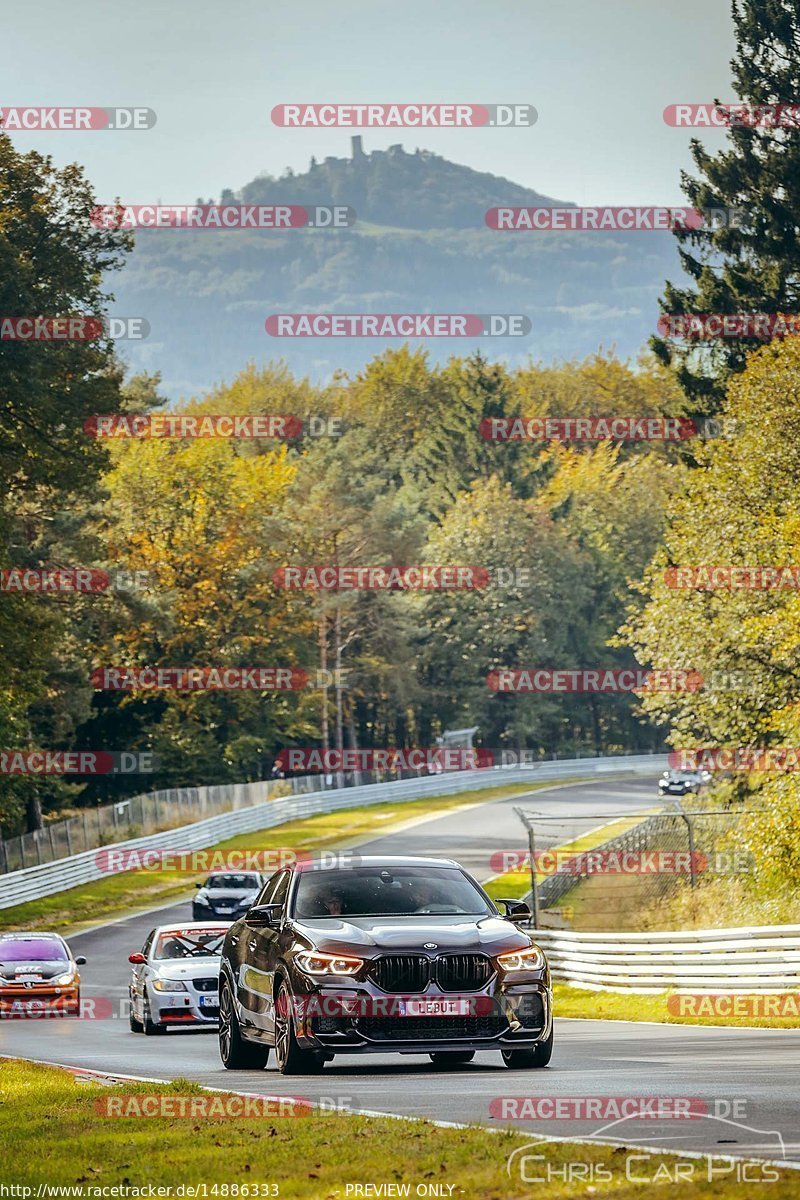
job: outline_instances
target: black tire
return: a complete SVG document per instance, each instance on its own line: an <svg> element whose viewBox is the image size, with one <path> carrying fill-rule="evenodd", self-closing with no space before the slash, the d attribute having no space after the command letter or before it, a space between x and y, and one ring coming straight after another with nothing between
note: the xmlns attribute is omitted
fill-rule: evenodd
<svg viewBox="0 0 800 1200"><path fill-rule="evenodd" d="M152 1021L149 1003L145 992L143 1004L143 1030L145 1035L150 1036L162 1035L166 1030L158 1023Z"/></svg>
<svg viewBox="0 0 800 1200"><path fill-rule="evenodd" d="M281 983L275 1003L275 1049L278 1068L282 1075L318 1074L323 1070L325 1059L318 1053L302 1049L297 1045L291 1013L292 1007L290 994L285 984Z"/></svg>
<svg viewBox="0 0 800 1200"><path fill-rule="evenodd" d="M469 1063L474 1057L475 1051L463 1050L465 1051L431 1052L429 1056L434 1066L440 1068L447 1069L454 1066Z"/></svg>
<svg viewBox="0 0 800 1200"><path fill-rule="evenodd" d="M521 1069L542 1068L548 1065L552 1056L553 1044L553 1031L552 1028L548 1038L532 1048L513 1050L502 1049L503 1060L506 1066L512 1069Z"/></svg>
<svg viewBox="0 0 800 1200"><path fill-rule="evenodd" d="M134 1015L133 1003L132 996L130 1000L129 1021L130 1030L135 1033L142 1033L144 1029L143 1024Z"/></svg>
<svg viewBox="0 0 800 1200"><path fill-rule="evenodd" d="M269 1056L269 1047L249 1042L242 1037L241 1031L233 1000L231 989L225 980L221 977L219 995L219 1016L218 1033L220 1057L225 1068L229 1070L262 1069L266 1066Z"/></svg>

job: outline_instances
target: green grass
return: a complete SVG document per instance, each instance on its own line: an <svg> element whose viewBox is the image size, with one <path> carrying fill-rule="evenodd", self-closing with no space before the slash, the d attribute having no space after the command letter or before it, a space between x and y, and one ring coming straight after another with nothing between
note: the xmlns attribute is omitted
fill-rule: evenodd
<svg viewBox="0 0 800 1200"><path fill-rule="evenodd" d="M312 851L348 847L369 839L370 835L387 832L413 818L427 815L436 816L455 808L482 804L497 798L519 794L549 786L546 782L533 785L527 783L460 792L449 796L427 797L419 800L368 805L294 821L269 829L241 835L217 844L216 849L276 850L283 848ZM90 923L189 897L196 881L208 872L153 871L132 871L120 873L36 900L0 910L0 930L57 927L60 932L73 932Z"/></svg>
<svg viewBox="0 0 800 1200"><path fill-rule="evenodd" d="M313 1111L305 1117L193 1117L109 1118L96 1110L110 1099L135 1104L141 1096L202 1097L201 1087L178 1079L171 1084L128 1084L109 1087L79 1080L62 1070L14 1060L0 1061L0 1154L3 1184L35 1188L41 1184L77 1187L90 1197L89 1189L122 1185L126 1188L206 1184L206 1197L274 1195L312 1200L346 1200L354 1185L408 1184L413 1197L418 1186L437 1184L440 1190L431 1195L506 1200L530 1200L534 1195L559 1200L586 1194L586 1186L557 1176L547 1187L521 1181L519 1172L507 1175L506 1162L513 1150L539 1140L541 1125L529 1131L440 1128L427 1121L395 1120ZM705 1182L708 1163L661 1154L643 1159L636 1150L635 1175L662 1181L655 1194L664 1200L715 1197L740 1200L752 1195L752 1183L737 1184L727 1177ZM553 1143L530 1150L545 1157L551 1173L566 1174L569 1162L596 1171L599 1163L614 1177L611 1182L598 1181L591 1194L623 1200L652 1198L654 1183L629 1183L625 1177L627 1150L606 1146ZM797 1195L798 1178L795 1172L774 1170L777 1179L769 1185L769 1200L784 1200ZM662 1183L680 1168L696 1172L697 1178L670 1187ZM238 1185L238 1192L211 1190L214 1185ZM547 1169L541 1161L527 1167L535 1174ZM361 1191L361 1196L393 1193Z"/></svg>
<svg viewBox="0 0 800 1200"><path fill-rule="evenodd" d="M787 1029L800 1027L800 1019L796 1017L717 1015L697 1014L690 1009L684 1016L669 1011L668 1000L677 993L670 991L651 994L620 993L583 989L556 982L553 986L553 1007L556 1017L563 1017L634 1021L652 1021L673 1024L685 1024L715 1026L735 1026L745 1028L758 1028Z"/></svg>

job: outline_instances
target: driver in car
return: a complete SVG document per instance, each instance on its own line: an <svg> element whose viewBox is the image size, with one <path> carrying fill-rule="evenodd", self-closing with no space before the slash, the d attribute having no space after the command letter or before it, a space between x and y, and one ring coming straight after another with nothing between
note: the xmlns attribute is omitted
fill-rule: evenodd
<svg viewBox="0 0 800 1200"><path fill-rule="evenodd" d="M337 889L320 888L317 892L315 898L315 904L319 911L319 915L331 915L338 916L342 915L343 909L343 894Z"/></svg>
<svg viewBox="0 0 800 1200"><path fill-rule="evenodd" d="M411 911L420 912L430 912L433 906L441 905L442 901L439 891L431 881L424 879L414 880L410 888L411 899L413 907Z"/></svg>
<svg viewBox="0 0 800 1200"><path fill-rule="evenodd" d="M178 938L172 937L166 941L161 957L168 959L181 959L186 957L187 951L186 947Z"/></svg>

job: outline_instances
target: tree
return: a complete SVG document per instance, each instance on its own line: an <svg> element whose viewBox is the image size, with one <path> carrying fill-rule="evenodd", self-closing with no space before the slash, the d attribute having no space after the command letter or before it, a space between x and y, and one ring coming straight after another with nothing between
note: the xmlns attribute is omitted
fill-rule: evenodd
<svg viewBox="0 0 800 1200"><path fill-rule="evenodd" d="M0 567L37 567L50 565L44 555L53 542L46 532L55 512L92 493L107 457L104 448L83 434L83 421L94 413L119 411L121 374L110 340L104 336L90 340L0 340ZM91 217L96 200L79 166L56 169L50 158L17 152L8 136L0 130L0 313L5 317L105 317L111 295L103 290L107 272L119 268L131 243L129 235L93 227ZM36 745L39 732L63 735L67 726L47 707L62 685L52 674L71 646L65 607L48 597L0 595L0 744L8 748ZM29 829L41 825L41 780L0 780L0 818L5 829L16 826L24 804Z"/></svg>
<svg viewBox="0 0 800 1200"><path fill-rule="evenodd" d="M744 312L795 313L800 302L800 146L795 125L760 127L745 123L730 127L728 148L712 156L696 138L691 141L691 153L700 176L682 175L683 191L695 208L728 208L742 211L744 223L725 224L710 230L676 230L682 264L692 283L684 288L667 282L661 308L666 313L735 313ZM753 106L794 104L800 92L800 11L795 0L733 0L732 12L736 30L736 57L731 61L736 94ZM729 375L744 370L747 351L762 343L754 337L722 340L709 344L674 344L658 336L651 341L659 360L673 367L698 416L718 411Z"/></svg>
<svg viewBox="0 0 800 1200"><path fill-rule="evenodd" d="M641 587L648 601L640 613L631 616L623 632L642 663L697 670L706 682L699 690L647 696L643 706L653 719L671 721L670 742L675 746L797 746L800 735L800 672L797 650L800 640L800 595L796 586L777 590L754 587L731 590L684 589L671 586L666 570L686 566L794 566L798 560L800 521L795 500L800 469L800 338L767 346L751 356L745 372L731 381L723 412L737 419L739 437L706 444L685 489L670 503L664 548L657 553ZM790 867L795 878L800 877L800 784L798 774L765 772L746 781L770 813L768 829L761 826L756 845L761 865Z"/></svg>

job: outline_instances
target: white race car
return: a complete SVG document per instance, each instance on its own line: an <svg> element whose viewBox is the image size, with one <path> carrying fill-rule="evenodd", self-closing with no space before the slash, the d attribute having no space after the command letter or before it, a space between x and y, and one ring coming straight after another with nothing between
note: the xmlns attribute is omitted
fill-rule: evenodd
<svg viewBox="0 0 800 1200"><path fill-rule="evenodd" d="M130 1029L150 1035L163 1033L170 1027L217 1027L219 1010L218 1001L218 983L222 942L229 927L229 922L208 922L200 924L185 923L159 927L150 932L140 952L129 955L132 971L130 986Z"/></svg>

